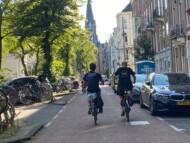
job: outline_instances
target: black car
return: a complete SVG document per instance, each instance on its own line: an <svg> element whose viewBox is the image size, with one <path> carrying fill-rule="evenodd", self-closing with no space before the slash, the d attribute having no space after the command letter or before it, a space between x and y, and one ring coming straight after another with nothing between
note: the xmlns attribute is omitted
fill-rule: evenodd
<svg viewBox="0 0 190 143"><path fill-rule="evenodd" d="M140 90L145 80L147 75L145 74L137 74L135 75L136 77L136 83L133 84L132 94L133 96L133 101L138 102L140 101L140 94L141 94Z"/></svg>
<svg viewBox="0 0 190 143"><path fill-rule="evenodd" d="M187 74L183 73L166 73L162 74L150 73L146 78L145 82L142 87L141 90L140 102L140 106L142 109L145 105L146 106L150 109L150 115L154 115L160 111L190 111L190 78Z"/></svg>
<svg viewBox="0 0 190 143"><path fill-rule="evenodd" d="M24 86L25 85L33 80L35 80L38 78L34 76L24 76L26 77L22 77L14 78L12 79L7 81L1 85L0 86L1 89L3 86L9 86L15 89L16 91L17 92L13 94L15 94L15 99L18 99L18 94L19 92ZM20 100L16 101L19 102L19 101Z"/></svg>

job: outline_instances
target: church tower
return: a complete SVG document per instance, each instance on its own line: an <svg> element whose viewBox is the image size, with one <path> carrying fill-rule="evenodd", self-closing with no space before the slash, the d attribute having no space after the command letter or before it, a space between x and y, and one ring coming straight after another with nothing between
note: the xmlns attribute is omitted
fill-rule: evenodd
<svg viewBox="0 0 190 143"><path fill-rule="evenodd" d="M91 0L88 0L87 6L86 17L87 21L85 23L85 27L89 32L90 36L90 40L98 47L100 46L96 32L96 22L95 22L93 13L91 4Z"/></svg>

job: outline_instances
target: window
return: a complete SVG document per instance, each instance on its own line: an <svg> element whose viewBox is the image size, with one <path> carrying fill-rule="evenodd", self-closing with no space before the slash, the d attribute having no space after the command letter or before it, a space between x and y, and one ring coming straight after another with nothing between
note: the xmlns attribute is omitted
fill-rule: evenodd
<svg viewBox="0 0 190 143"><path fill-rule="evenodd" d="M175 25L175 2L173 2L172 17L174 18L172 18L173 20L173 25Z"/></svg>
<svg viewBox="0 0 190 143"><path fill-rule="evenodd" d="M190 26L190 14L187 14L187 25ZM190 9L190 1L188 0L186 0L186 5L187 5L186 9Z"/></svg>
<svg viewBox="0 0 190 143"><path fill-rule="evenodd" d="M168 5L167 6L168 0L164 0L165 9L167 9Z"/></svg>
<svg viewBox="0 0 190 143"><path fill-rule="evenodd" d="M182 21L182 17L181 19L182 15L182 7L181 2L179 2L179 6L178 11L179 15L178 13L179 21L179 25L181 25Z"/></svg>
<svg viewBox="0 0 190 143"><path fill-rule="evenodd" d="M176 72L178 72L178 50L179 49L175 48L175 62L176 68Z"/></svg>
<svg viewBox="0 0 190 143"><path fill-rule="evenodd" d="M182 67L182 72L185 72L185 48L183 47L181 47L181 53L182 63L181 61L182 65L181 64Z"/></svg>
<svg viewBox="0 0 190 143"><path fill-rule="evenodd" d="M127 29L127 20L124 18L122 18L122 27L123 29Z"/></svg>

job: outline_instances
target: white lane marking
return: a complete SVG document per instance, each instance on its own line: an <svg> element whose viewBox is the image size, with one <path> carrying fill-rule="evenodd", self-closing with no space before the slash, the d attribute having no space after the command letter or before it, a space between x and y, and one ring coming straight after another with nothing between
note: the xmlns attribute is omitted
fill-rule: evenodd
<svg viewBox="0 0 190 143"><path fill-rule="evenodd" d="M43 127L49 127L51 125L52 121L58 117L58 113L59 115L63 110L64 109L67 107L65 105L53 118L50 122L49 122ZM69 100L68 103L69 103L73 100L75 96Z"/></svg>
<svg viewBox="0 0 190 143"><path fill-rule="evenodd" d="M184 131L186 130L184 129L180 129L172 125L169 126L174 129L174 130L179 132Z"/></svg>
<svg viewBox="0 0 190 143"><path fill-rule="evenodd" d="M151 124L147 121L134 121L132 122L128 122L130 123L126 122L127 125L146 125Z"/></svg>
<svg viewBox="0 0 190 143"><path fill-rule="evenodd" d="M63 113L63 109L62 109L58 112L59 115L62 111Z"/></svg>
<svg viewBox="0 0 190 143"><path fill-rule="evenodd" d="M46 127L46 128L50 126L51 124L51 122L47 123L44 127Z"/></svg>
<svg viewBox="0 0 190 143"><path fill-rule="evenodd" d="M56 119L58 117L58 113L56 116L55 115L53 119Z"/></svg>
<svg viewBox="0 0 190 143"><path fill-rule="evenodd" d="M164 121L164 119L160 117L157 117L157 119L161 120L159 121Z"/></svg>

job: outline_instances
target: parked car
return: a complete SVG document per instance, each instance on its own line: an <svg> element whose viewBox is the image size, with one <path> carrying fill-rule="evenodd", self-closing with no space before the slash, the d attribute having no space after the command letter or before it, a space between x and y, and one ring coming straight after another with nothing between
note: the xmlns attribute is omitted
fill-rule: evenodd
<svg viewBox="0 0 190 143"><path fill-rule="evenodd" d="M152 115L154 115L160 111L190 111L190 77L184 73L166 73L162 74L152 73L146 77L145 83L142 86L141 91L140 102L140 106L142 109L145 105L149 108L151 116Z"/></svg>
<svg viewBox="0 0 190 143"><path fill-rule="evenodd" d="M79 87L79 83L78 79L74 76L73 76L71 77L70 77L73 82L73 89L78 89Z"/></svg>
<svg viewBox="0 0 190 143"><path fill-rule="evenodd" d="M72 91L73 87L73 82L70 77L63 76L59 79L62 79L64 82L66 89L67 90Z"/></svg>
<svg viewBox="0 0 190 143"><path fill-rule="evenodd" d="M147 75L145 74L138 74L134 75L136 76L136 83L133 84L132 95L133 93L133 101L138 102L140 101L140 94L141 94L140 90L142 86L142 84L143 84L145 80Z"/></svg>
<svg viewBox="0 0 190 143"><path fill-rule="evenodd" d="M22 77L14 78L12 79L7 81L1 85L0 84L1 88L3 85L12 87L13 88L16 90L15 97L15 99L18 99L16 102L19 103L20 101L19 102L18 95L19 92L24 86L25 85L31 81L31 80L35 80L38 78L35 76L24 76L26 77Z"/></svg>

